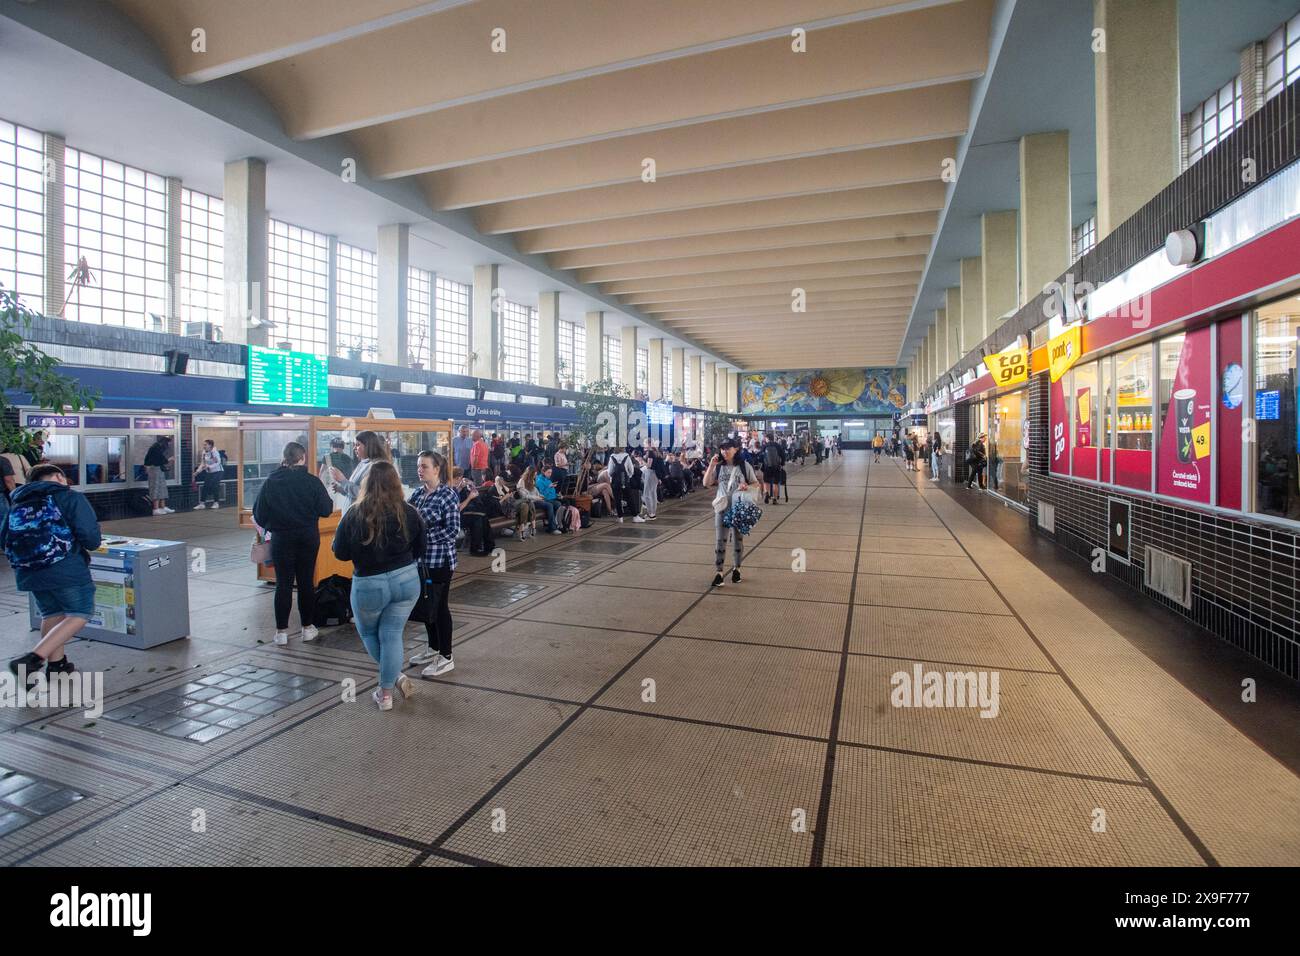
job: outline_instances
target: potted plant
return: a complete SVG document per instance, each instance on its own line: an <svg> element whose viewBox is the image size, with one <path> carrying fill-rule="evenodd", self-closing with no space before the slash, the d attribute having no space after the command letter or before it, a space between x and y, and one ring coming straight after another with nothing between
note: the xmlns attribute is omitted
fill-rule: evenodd
<svg viewBox="0 0 1300 956"><path fill-rule="evenodd" d="M427 330L422 327L419 330L417 335L408 354L409 367L414 370L422 370L424 366L423 356L425 355L425 346L427 339Z"/></svg>
<svg viewBox="0 0 1300 956"><path fill-rule="evenodd" d="M354 340L348 340L344 342L343 347L345 348L348 359L354 361L362 361L364 342L359 338Z"/></svg>
<svg viewBox="0 0 1300 956"><path fill-rule="evenodd" d="M574 386L572 380L568 377L569 368L567 360L563 357L557 358L557 377L560 382L560 387L563 389L572 390Z"/></svg>

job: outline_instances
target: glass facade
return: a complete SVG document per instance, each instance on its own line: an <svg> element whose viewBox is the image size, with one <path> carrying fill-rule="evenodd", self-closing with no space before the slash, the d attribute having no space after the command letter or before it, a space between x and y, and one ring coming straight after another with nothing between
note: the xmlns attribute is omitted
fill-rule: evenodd
<svg viewBox="0 0 1300 956"><path fill-rule="evenodd" d="M20 300L35 311L44 313L44 165L43 136L38 132L0 120L0 285L17 294Z"/></svg>
<svg viewBox="0 0 1300 956"><path fill-rule="evenodd" d="M321 354L328 354L329 324L328 303L329 263L329 236L273 219L269 223L269 264L268 315L275 326L272 330L274 341L288 341L293 350Z"/></svg>

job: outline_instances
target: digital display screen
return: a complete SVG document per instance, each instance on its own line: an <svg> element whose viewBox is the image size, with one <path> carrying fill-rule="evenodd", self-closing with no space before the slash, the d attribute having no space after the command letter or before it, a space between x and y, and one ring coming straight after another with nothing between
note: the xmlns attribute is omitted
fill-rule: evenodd
<svg viewBox="0 0 1300 956"><path fill-rule="evenodd" d="M1255 402L1255 419L1261 421L1267 421L1278 420L1280 416L1280 393L1277 389L1270 391L1261 391L1256 393Z"/></svg>
<svg viewBox="0 0 1300 956"><path fill-rule="evenodd" d="M648 402L647 407L649 423L653 425L673 425L674 405L670 402Z"/></svg>
<svg viewBox="0 0 1300 956"><path fill-rule="evenodd" d="M328 406L328 361L327 356L249 346L247 369L248 403L255 404L286 405L324 408Z"/></svg>

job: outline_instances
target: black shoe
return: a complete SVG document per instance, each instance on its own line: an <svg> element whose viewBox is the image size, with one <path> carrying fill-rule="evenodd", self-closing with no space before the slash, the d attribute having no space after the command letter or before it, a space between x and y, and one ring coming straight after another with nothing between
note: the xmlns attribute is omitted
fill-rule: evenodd
<svg viewBox="0 0 1300 956"><path fill-rule="evenodd" d="M27 690L31 690L35 684L37 676L46 665L46 660L32 651L9 661L8 668L17 678L20 668L25 668ZM721 579L719 575L719 584Z"/></svg>
<svg viewBox="0 0 1300 956"><path fill-rule="evenodd" d="M76 669L72 662L65 656L63 660L47 662L45 670L47 678L59 674L69 674L74 673Z"/></svg>
<svg viewBox="0 0 1300 956"><path fill-rule="evenodd" d="M738 568L734 568L731 575L731 579L732 583L741 583L741 576L740 572Z"/></svg>
<svg viewBox="0 0 1300 956"><path fill-rule="evenodd" d="M721 572L717 572L712 582L712 587L718 587L722 586L724 581L723 576Z"/></svg>

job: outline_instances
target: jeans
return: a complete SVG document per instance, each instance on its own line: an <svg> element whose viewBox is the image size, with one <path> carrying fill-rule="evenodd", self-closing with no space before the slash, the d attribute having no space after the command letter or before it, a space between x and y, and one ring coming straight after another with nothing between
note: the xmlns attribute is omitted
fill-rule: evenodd
<svg viewBox="0 0 1300 956"><path fill-rule="evenodd" d="M546 520L546 530L549 532L555 530L555 517L557 502L542 498L533 500L534 506L539 510L545 512Z"/></svg>
<svg viewBox="0 0 1300 956"><path fill-rule="evenodd" d="M427 616L425 623L429 647L437 651L445 658L452 658L452 638L453 624L449 607L449 590L453 572L449 567L423 568L427 598Z"/></svg>
<svg viewBox="0 0 1300 956"><path fill-rule="evenodd" d="M96 590L93 583L82 584L35 591L31 592L42 620L62 615L89 619L94 616Z"/></svg>
<svg viewBox="0 0 1300 956"><path fill-rule="evenodd" d="M298 589L298 609L301 623L304 628L312 624L314 609L315 572L320 542L320 532L315 525L271 532L271 554L276 573L276 589L274 599L274 609L277 631L287 631L295 582Z"/></svg>
<svg viewBox="0 0 1300 956"><path fill-rule="evenodd" d="M461 513L462 524L467 533L471 552L487 552L493 549L494 543L489 520L485 513L467 510Z"/></svg>
<svg viewBox="0 0 1300 956"><path fill-rule="evenodd" d="M369 655L378 663L380 686L385 690L392 690L403 665L403 630L420 595L420 577L415 563L393 571L369 576L354 576L351 591L351 603L358 632Z"/></svg>
<svg viewBox="0 0 1300 956"><path fill-rule="evenodd" d="M655 517L657 513L658 489L658 479L653 471L648 471L643 474L643 481L642 502L650 517Z"/></svg>
<svg viewBox="0 0 1300 956"><path fill-rule="evenodd" d="M210 500L216 503L219 499L221 489L222 473L205 471L202 475L202 482L201 501L205 502Z"/></svg>

